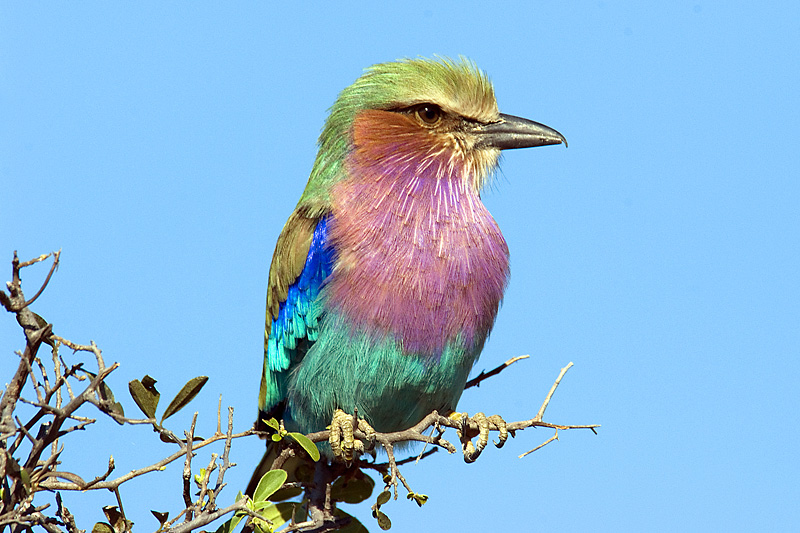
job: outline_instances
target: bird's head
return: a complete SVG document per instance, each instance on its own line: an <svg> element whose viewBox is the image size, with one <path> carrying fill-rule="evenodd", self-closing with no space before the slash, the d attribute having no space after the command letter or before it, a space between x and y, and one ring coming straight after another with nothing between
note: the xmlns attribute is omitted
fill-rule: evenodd
<svg viewBox="0 0 800 533"><path fill-rule="evenodd" d="M490 78L465 57L455 61L444 58L430 59L409 59L374 65L351 85L342 91L333 106L319 139L319 153L303 198L324 201L327 189L336 182L347 177L346 160L355 155L362 165L377 165L382 173L419 175L420 169L434 168L444 176L458 175L469 181L469 185L479 192L496 166L501 150L566 143L566 139L556 130L530 120L499 113Z"/></svg>

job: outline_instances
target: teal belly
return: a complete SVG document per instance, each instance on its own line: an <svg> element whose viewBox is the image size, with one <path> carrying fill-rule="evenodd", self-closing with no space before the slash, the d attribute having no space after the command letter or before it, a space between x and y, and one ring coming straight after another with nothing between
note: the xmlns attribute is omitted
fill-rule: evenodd
<svg viewBox="0 0 800 533"><path fill-rule="evenodd" d="M470 371L482 348L483 339L476 345L465 347L456 339L446 345L443 353L436 355L404 353L401 342L389 335L372 335L357 331L345 325L343 321L329 316L321 330L318 339L288 378L286 423L289 428L305 433L323 430L329 425L334 411L338 408L352 414L357 407L359 416L365 418L379 433L408 429L434 410L446 414L455 409Z"/></svg>

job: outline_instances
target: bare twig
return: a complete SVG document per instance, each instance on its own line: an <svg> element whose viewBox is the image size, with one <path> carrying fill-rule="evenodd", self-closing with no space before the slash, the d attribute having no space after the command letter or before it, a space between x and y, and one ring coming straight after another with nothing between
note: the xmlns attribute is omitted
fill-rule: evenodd
<svg viewBox="0 0 800 533"><path fill-rule="evenodd" d="M210 497L211 503L215 502L220 492L225 485L224 480L224 475L230 467L235 466L235 463L231 463L229 457L231 447L233 431L233 413L234 411L232 407L228 407L228 425L226 435L225 444L222 456L222 464L219 471L215 488ZM218 434L220 428L218 424Z"/></svg>
<svg viewBox="0 0 800 533"><path fill-rule="evenodd" d="M534 420L540 421L543 419L544 413L556 389L560 383L562 379L568 370L574 365L571 361L570 363L563 368L561 370L559 374L548 393L537 414Z"/></svg>
<svg viewBox="0 0 800 533"><path fill-rule="evenodd" d="M142 468L133 470L114 479L95 484L91 489L98 490L102 489L111 490L132 479L154 471L160 471L167 465L186 456L186 447L184 444L179 450L155 463ZM68 479L63 472L53 472L49 479L41 483L42 488L49 490L83 491L85 483L76 482L71 480L67 482L56 481L54 478ZM195 451L214 443L227 438L227 434L209 436L201 442L193 444L193 450ZM232 440L256 435L256 432L251 429L243 432L231 435Z"/></svg>
<svg viewBox="0 0 800 533"><path fill-rule="evenodd" d="M109 456L107 471L103 474L86 483L84 491L90 489L97 484L106 480L115 469L115 462L113 456ZM122 511L121 503L120 501L120 508Z"/></svg>
<svg viewBox="0 0 800 533"><path fill-rule="evenodd" d="M210 478L211 475L216 468L216 462L218 458L218 454L212 452L211 458L200 480L200 488L198 498L195 506L198 513L203 512L212 512L215 506L212 500L206 501L209 491L208 487Z"/></svg>
<svg viewBox="0 0 800 533"><path fill-rule="evenodd" d="M528 355L521 355L512 358L490 371L488 372L483 371L477 376L471 380L467 381L464 387L464 390L474 387L478 387L482 381L498 374L511 365L516 362L531 357Z"/></svg>
<svg viewBox="0 0 800 533"><path fill-rule="evenodd" d="M47 286L53 274L58 267L59 263L61 250L57 251L27 262L20 265L20 268L28 266L37 262L42 261L51 255L54 255L54 259L49 272L48 273L45 280L40 288L32 298L24 303L24 307L27 307L33 303L43 292Z"/></svg>
<svg viewBox="0 0 800 533"><path fill-rule="evenodd" d="M124 526L124 531L130 531L129 523L125 515L124 508L122 502L121 496L118 487L112 490L115 495Z"/></svg>
<svg viewBox="0 0 800 533"><path fill-rule="evenodd" d="M186 439L184 467L183 472L183 497L186 508L186 522L192 520L192 510L191 485L191 463L193 455L193 447L194 433L198 414L196 411L193 416L191 425L189 431L185 432Z"/></svg>
<svg viewBox="0 0 800 533"><path fill-rule="evenodd" d="M530 450L518 456L520 459L531 453L532 453L542 448L546 445L553 441L558 440L558 431L556 428L555 434L551 437L541 444Z"/></svg>
<svg viewBox="0 0 800 533"><path fill-rule="evenodd" d="M222 395L220 395L219 398L218 402L217 417L217 426L216 433L218 434L222 433L221 426L221 415L222 399Z"/></svg>
<svg viewBox="0 0 800 533"><path fill-rule="evenodd" d="M396 462L397 466L408 464L413 462L416 463L432 455L437 452L440 448L432 448L432 449L425 451L417 456L411 456L404 459Z"/></svg>

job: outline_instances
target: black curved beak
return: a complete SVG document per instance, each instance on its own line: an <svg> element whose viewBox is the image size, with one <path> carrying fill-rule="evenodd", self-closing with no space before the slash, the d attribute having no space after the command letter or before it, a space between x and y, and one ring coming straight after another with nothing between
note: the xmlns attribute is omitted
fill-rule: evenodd
<svg viewBox="0 0 800 533"><path fill-rule="evenodd" d="M523 118L505 114L500 114L500 121L484 125L475 130L478 140L478 147L492 147L502 150L560 144L567 146L567 140L561 133L545 125Z"/></svg>

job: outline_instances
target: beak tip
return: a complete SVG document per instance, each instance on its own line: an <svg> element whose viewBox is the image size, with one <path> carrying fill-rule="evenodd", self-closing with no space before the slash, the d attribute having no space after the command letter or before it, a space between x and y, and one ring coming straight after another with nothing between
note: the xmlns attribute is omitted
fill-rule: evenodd
<svg viewBox="0 0 800 533"><path fill-rule="evenodd" d="M559 144L563 144L567 147L567 140L561 133L545 125L523 118L505 114L500 114L500 122L489 124L483 127L484 145L492 146L501 150L508 149L533 147Z"/></svg>

